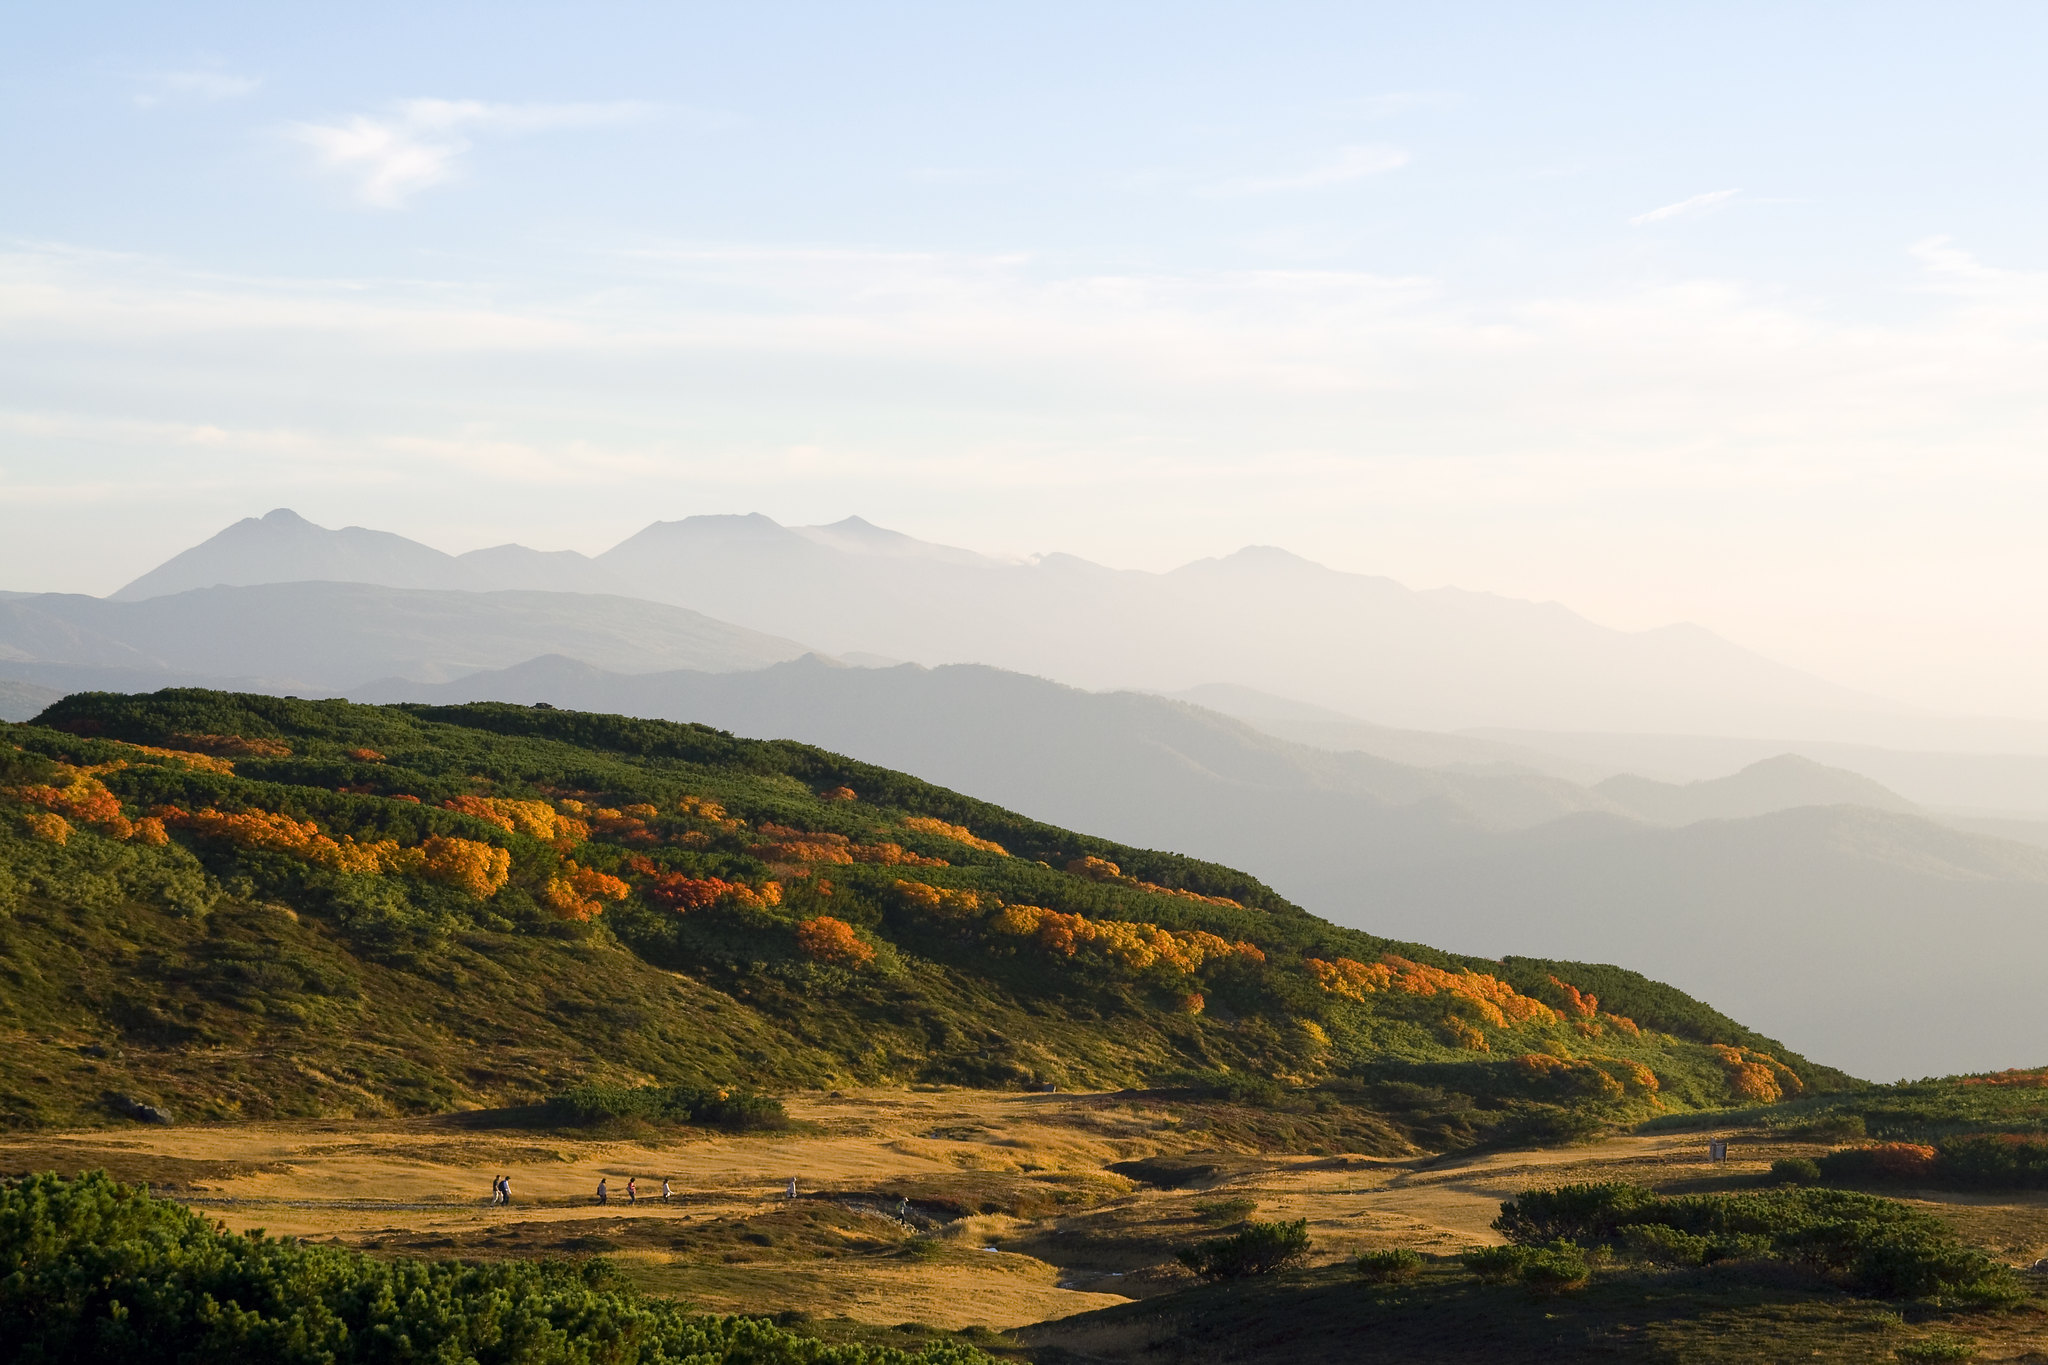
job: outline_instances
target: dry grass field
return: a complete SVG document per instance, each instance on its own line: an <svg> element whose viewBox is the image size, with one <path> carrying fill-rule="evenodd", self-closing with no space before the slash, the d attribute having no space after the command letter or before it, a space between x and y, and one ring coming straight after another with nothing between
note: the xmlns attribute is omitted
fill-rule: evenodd
<svg viewBox="0 0 2048 1365"><path fill-rule="evenodd" d="M734 1136L684 1130L595 1138L504 1125L505 1115L469 1114L414 1120L229 1124L84 1130L0 1139L0 1171L104 1169L215 1214L231 1227L333 1241L386 1254L476 1257L609 1255L643 1288L716 1312L783 1313L862 1326L1011 1331L1189 1287L1173 1250L1247 1217L1309 1220L1315 1264L1327 1267L1367 1248L1403 1246L1440 1254L1499 1240L1489 1227L1501 1201L1530 1186L1594 1179L1627 1179L1669 1191L1744 1188L1780 1156L1816 1154L1822 1147L1735 1135L1727 1164L1707 1165L1703 1135L1621 1137L1583 1146L1438 1159L1217 1149L1214 1126L1186 1104L1135 1094L1019 1094L957 1089L894 1089L793 1097L790 1131ZM1920 1192L1913 1199L2004 1260L2024 1266L2048 1255L2048 1196L1991 1197ZM2048 1348L2024 1322L2012 1321L1993 1360ZM509 1175L513 1204L492 1205L491 1182ZM610 1203L595 1204L598 1179L608 1180Z"/></svg>

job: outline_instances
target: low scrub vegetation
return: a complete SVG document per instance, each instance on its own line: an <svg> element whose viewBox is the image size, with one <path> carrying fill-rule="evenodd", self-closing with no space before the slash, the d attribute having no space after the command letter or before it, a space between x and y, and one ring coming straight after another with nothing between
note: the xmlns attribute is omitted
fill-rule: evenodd
<svg viewBox="0 0 2048 1365"><path fill-rule="evenodd" d="M701 1125L733 1131L777 1130L789 1126L784 1106L778 1099L724 1088L680 1085L630 1087L589 1083L550 1098L545 1107L549 1121L561 1127L593 1128L632 1123Z"/></svg>
<svg viewBox="0 0 2048 1365"><path fill-rule="evenodd" d="M1623 1183L1595 1183L1526 1192L1504 1205L1495 1225L1517 1248L1555 1247L1564 1241L1632 1254L1650 1263L1689 1266L1741 1260L1772 1260L1798 1267L1859 1294L1888 1299L1938 1298L1980 1303L2011 1303L2024 1295L2010 1269L1960 1242L1944 1223L1897 1202L1865 1194L1829 1189L1791 1187L1746 1194L1661 1196L1644 1187Z"/></svg>
<svg viewBox="0 0 2048 1365"><path fill-rule="evenodd" d="M1287 1222L1251 1222L1233 1236L1210 1239L1179 1251L1176 1258L1189 1270L1206 1279L1237 1279L1270 1274L1304 1262L1310 1248L1306 1219Z"/></svg>

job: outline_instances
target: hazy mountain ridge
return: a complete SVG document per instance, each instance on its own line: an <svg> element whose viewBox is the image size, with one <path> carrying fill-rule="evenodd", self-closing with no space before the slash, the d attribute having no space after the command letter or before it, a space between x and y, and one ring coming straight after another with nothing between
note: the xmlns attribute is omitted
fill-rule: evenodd
<svg viewBox="0 0 2048 1365"><path fill-rule="evenodd" d="M717 621L687 609L602 595L508 590L485 592L394 588L360 583L294 582L238 587L211 587L127 602L52 594L0 601L0 645L17 661L121 670L133 676L161 675L155 686L190 678L241 678L272 691L335 692L390 674L437 679L508 665L541 653L568 650L623 672L682 667L707 669L754 668L803 654L806 646Z"/></svg>
<svg viewBox="0 0 2048 1365"><path fill-rule="evenodd" d="M834 653L858 651L928 663L980 662L1089 687L1167 691L1220 682L1290 695L1401 727L1447 729L1476 725L1591 726L1834 733L1904 709L1777 664L1693 626L1630 633L1602 627L1560 606L1456 589L1411 590L1390 579L1333 571L1273 547L1255 547L1159 573L1112 569L1059 553L1016 564L924 542L851 518L827 527L786 528L759 514L656 522L596 557L499 547L455 557L376 531L329 532L283 510L239 523L120 590L123 601L180 586L354 576L396 587L597 589L677 605Z"/></svg>

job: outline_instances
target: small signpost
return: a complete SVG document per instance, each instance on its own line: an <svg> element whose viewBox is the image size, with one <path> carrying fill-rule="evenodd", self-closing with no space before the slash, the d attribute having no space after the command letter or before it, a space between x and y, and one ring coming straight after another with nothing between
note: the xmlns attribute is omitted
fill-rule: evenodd
<svg viewBox="0 0 2048 1365"><path fill-rule="evenodd" d="M1709 1140L1708 1149L1708 1159L1710 1163L1722 1163L1726 1161L1728 1142L1723 1139Z"/></svg>

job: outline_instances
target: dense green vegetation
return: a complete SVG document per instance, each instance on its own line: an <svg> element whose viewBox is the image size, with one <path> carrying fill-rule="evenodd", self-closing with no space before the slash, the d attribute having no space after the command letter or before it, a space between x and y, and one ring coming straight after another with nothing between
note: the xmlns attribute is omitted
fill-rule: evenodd
<svg viewBox="0 0 2048 1365"><path fill-rule="evenodd" d="M1211 1280L1271 1274L1304 1261L1310 1248L1306 1220L1284 1221L1250 1221L1236 1234L1205 1240L1176 1254L1181 1264L1197 1275Z"/></svg>
<svg viewBox="0 0 2048 1365"><path fill-rule="evenodd" d="M1503 1206L1495 1225L1515 1246L1557 1254L1577 1245L1596 1245L1656 1264L1695 1266L1724 1261L1771 1259L1795 1265L1859 1293L1882 1298L1950 1298L1979 1303L2010 1303L2024 1296L2010 1269L1963 1245L1943 1222L1895 1201L1841 1190L1792 1187L1743 1194L1661 1195L1641 1186L1611 1182L1528 1191Z"/></svg>
<svg viewBox="0 0 2048 1365"><path fill-rule="evenodd" d="M744 741L703 727L505 705L376 707L197 691L73 696L0 736L0 1031L0 1122L78 1122L114 1094L138 1096L184 1117L399 1113L532 1103L592 1085L758 1090L911 1080L1063 1088L1179 1084L1396 1146L1565 1138L1604 1124L1850 1084L1671 989L1613 967L1460 957L1331 926L1233 869L1064 831L901 775L794 743Z"/></svg>
<svg viewBox="0 0 2048 1365"><path fill-rule="evenodd" d="M734 1131L772 1130L789 1126L782 1102L770 1097L710 1087L681 1085L630 1087L589 1083L548 1099L545 1118L555 1125L586 1128L636 1122L654 1124L694 1124Z"/></svg>
<svg viewBox="0 0 2048 1365"><path fill-rule="evenodd" d="M700 1317L629 1291L602 1260L562 1263L381 1260L343 1249L226 1232L190 1211L94 1174L71 1180L41 1175L0 1187L0 1336L10 1360L29 1365L151 1365L155 1362L230 1361L349 1365L354 1362L435 1361L545 1365L682 1365L972 1365L987 1358L968 1348L938 1345L915 1353L858 1346L829 1346L753 1319Z"/></svg>

